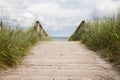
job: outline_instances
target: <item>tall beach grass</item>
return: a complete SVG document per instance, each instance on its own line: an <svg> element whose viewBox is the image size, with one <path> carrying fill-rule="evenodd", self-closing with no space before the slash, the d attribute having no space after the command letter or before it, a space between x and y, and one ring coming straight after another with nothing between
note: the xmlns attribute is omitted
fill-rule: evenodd
<svg viewBox="0 0 120 80"><path fill-rule="evenodd" d="M85 24L87 24L86 28L88 29L86 30L85 31L80 33L79 36L77 33L77 36L72 35L74 36L72 36L74 41L74 38L78 40L80 40L85 44L91 49L96 50L94 51L99 51L99 52L102 56L103 57L107 60L113 63L119 67L120 69L120 14L119 12L117 16L110 17L106 17L102 19L96 19L92 21L89 21ZM82 31L81 28L80 30Z"/></svg>
<svg viewBox="0 0 120 80"><path fill-rule="evenodd" d="M0 31L0 69L7 69L9 67L15 66L15 65L20 63L25 55L27 54L27 52L31 46L32 46L38 41L42 38L40 37L36 34L34 29L33 27L27 30L27 31L16 29L12 30L14 29L10 29L5 27Z"/></svg>

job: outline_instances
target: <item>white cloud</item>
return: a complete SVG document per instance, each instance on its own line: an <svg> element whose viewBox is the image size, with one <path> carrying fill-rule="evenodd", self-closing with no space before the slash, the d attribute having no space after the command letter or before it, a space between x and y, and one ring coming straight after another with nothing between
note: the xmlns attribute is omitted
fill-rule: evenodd
<svg viewBox="0 0 120 80"><path fill-rule="evenodd" d="M24 27L28 27L28 26L33 24L31 23L35 20L34 19L40 20L41 23L46 30L53 36L70 36L74 31L79 24L81 20L87 19L91 19L93 17L97 17L110 16L117 13L118 7L119 9L120 2L119 0L115 1L117 0L0 0L0 19L2 19L9 24L12 24L16 26L19 25Z"/></svg>
<svg viewBox="0 0 120 80"><path fill-rule="evenodd" d="M111 0L103 0L105 1L100 2L102 1L98 1L95 6L93 10L93 16L98 17L111 16L114 14L116 14L118 10L120 4L120 0L119 2L114 2Z"/></svg>
<svg viewBox="0 0 120 80"><path fill-rule="evenodd" d="M30 13L26 12L22 14L24 18L25 17L29 19L32 19L30 18L34 19L35 17Z"/></svg>

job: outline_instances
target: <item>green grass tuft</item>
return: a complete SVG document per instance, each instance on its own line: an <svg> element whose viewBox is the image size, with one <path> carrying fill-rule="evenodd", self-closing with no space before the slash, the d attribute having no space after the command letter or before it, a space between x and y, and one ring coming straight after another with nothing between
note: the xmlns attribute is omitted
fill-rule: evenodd
<svg viewBox="0 0 120 80"><path fill-rule="evenodd" d="M17 30L12 30L4 27L0 32L0 69L7 69L9 67L15 66L15 65L20 63L23 58L26 54L30 47L34 45L34 44L41 39L39 38L43 38L42 37L36 34L34 28L30 28L30 29L26 31L20 30L15 29Z"/></svg>

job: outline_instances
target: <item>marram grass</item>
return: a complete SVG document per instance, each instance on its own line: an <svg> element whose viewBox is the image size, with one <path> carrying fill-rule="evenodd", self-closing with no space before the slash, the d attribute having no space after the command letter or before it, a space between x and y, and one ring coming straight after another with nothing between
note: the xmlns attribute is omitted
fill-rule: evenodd
<svg viewBox="0 0 120 80"><path fill-rule="evenodd" d="M78 34L80 35L77 34L77 36L72 35L74 36L72 36L74 41L74 39L80 40L90 48L96 51L99 51L100 53L103 57L111 62L112 62L117 65L119 66L120 64L120 13L118 13L118 14L115 18L114 16L112 17L104 17L106 18L99 20L101 19L96 19L90 22L90 21L85 24L87 24L86 28L87 26L87 30L82 33Z"/></svg>
<svg viewBox="0 0 120 80"><path fill-rule="evenodd" d="M26 54L30 47L34 45L39 39L40 41L40 37L37 35L36 34L34 28L32 28L26 31L20 30L12 30L4 27L0 32L0 69L5 69L9 67L15 66L15 65L20 63L23 58Z"/></svg>

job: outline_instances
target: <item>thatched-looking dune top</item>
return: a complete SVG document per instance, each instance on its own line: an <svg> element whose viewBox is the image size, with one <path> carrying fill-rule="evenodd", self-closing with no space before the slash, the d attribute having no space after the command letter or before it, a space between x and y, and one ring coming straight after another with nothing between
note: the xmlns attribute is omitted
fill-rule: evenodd
<svg viewBox="0 0 120 80"><path fill-rule="evenodd" d="M84 32L86 27L86 23L83 19L83 22L82 20L80 24L75 31L71 36L69 39L71 41L75 41L80 39L77 39L81 37L79 35L83 32Z"/></svg>
<svg viewBox="0 0 120 80"><path fill-rule="evenodd" d="M37 34L39 34L43 36L46 36L47 38L48 35L44 29L43 28L39 21L36 21L35 27Z"/></svg>

